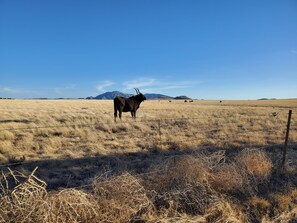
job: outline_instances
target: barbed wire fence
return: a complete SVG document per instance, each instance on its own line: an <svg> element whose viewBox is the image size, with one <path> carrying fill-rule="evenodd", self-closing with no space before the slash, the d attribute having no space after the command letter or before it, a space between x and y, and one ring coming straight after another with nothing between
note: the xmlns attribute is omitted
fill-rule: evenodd
<svg viewBox="0 0 297 223"><path fill-rule="evenodd" d="M273 141L279 141L284 138L283 156L281 166L281 168L284 168L287 158L287 149L291 142L289 135L290 130L292 131L297 130L295 126L291 127L292 110L289 110L288 119L287 123L282 122L279 120L275 120L271 128L272 130L262 128L264 127L256 128L252 126L245 126L237 121L232 121L233 118L238 118L245 117L255 121L257 117L272 117L276 118L278 114L271 113L267 116L267 114L253 115L245 115L239 114L229 117L230 121L222 123L218 120L222 119L226 120L226 117L190 117L192 118L184 117L180 118L174 117L175 118L149 119L136 120L125 122L115 122L111 121L99 122L88 124L55 125L34 126L14 128L0 128L0 134L4 131L32 131L42 129L52 129L71 128L75 129L86 128L99 128L103 125L108 125L117 126L129 123L129 124L146 123L151 123L152 132L133 132L133 134L127 131L116 131L109 133L109 137L103 138L100 140L109 141L120 141L120 138L128 135L130 138L139 139L139 141L145 143L147 138L153 138L154 144L151 146L162 148L166 146L169 148L173 147L180 143L200 142L204 140L209 141L214 138L218 141L224 142L229 140L230 138L247 137L249 133L264 132L268 140ZM182 133L183 129L186 125L186 122L192 121L191 122L208 119L207 118L216 120L216 126L214 127L205 126L203 127L197 126L197 131L193 132L189 135L182 139L174 139L176 136L170 137L164 133L168 129L178 129L178 133ZM21 160L14 162L13 159L11 163L1 164L0 167L7 167L16 165L20 165L26 162L25 160ZM224 129L228 124L232 125L236 125L236 131L225 132ZM270 139L269 136L277 131L280 132L280 135L284 134L285 137L280 136L279 139ZM5 123L0 120L0 124Z"/></svg>

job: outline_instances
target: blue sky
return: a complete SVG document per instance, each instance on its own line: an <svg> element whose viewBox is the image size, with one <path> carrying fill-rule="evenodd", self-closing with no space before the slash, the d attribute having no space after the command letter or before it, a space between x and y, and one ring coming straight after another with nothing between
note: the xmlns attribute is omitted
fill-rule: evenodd
<svg viewBox="0 0 297 223"><path fill-rule="evenodd" d="M98 0L94 1L60 0L18 0L0 0L0 97L28 98L33 97L81 97L94 96L107 91L117 90L133 94L135 86L145 93L160 93L172 96L184 95L199 99L256 99L264 97L273 98L297 98L297 0L291 0L133 0Z"/></svg>

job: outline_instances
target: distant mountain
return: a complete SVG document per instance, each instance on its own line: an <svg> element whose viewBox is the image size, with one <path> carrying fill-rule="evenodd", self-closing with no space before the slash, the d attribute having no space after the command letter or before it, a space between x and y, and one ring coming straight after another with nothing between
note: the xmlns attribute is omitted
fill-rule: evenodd
<svg viewBox="0 0 297 223"><path fill-rule="evenodd" d="M190 100L192 99L186 96L176 96L178 97L174 97L174 99L179 100Z"/></svg>
<svg viewBox="0 0 297 223"><path fill-rule="evenodd" d="M92 96L85 98L88 99L106 100L114 99L116 96L120 96L128 98L129 97L133 96L133 94L129 94L117 91L113 91L111 92L106 92L97 96L93 97ZM160 94L151 93L149 94L144 94L147 99L172 99L173 97L168 96Z"/></svg>
<svg viewBox="0 0 297 223"><path fill-rule="evenodd" d="M128 97L134 96L132 94L128 94L117 91L114 91L110 92L106 92L97 96L93 97L92 96L85 98L88 99L92 99L107 100L113 99L117 96Z"/></svg>
<svg viewBox="0 0 297 223"><path fill-rule="evenodd" d="M260 100L276 100L276 98L259 98L261 99L257 99Z"/></svg>
<svg viewBox="0 0 297 223"><path fill-rule="evenodd" d="M173 99L173 97L161 94L151 93L146 93L148 94L144 94L147 99Z"/></svg>

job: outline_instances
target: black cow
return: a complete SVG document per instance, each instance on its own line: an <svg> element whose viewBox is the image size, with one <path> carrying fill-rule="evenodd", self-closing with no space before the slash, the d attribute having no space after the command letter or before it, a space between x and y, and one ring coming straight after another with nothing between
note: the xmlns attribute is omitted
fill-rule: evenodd
<svg viewBox="0 0 297 223"><path fill-rule="evenodd" d="M114 99L114 120L116 123L117 111L119 111L119 117L121 120L122 112L131 112L132 118L136 119L136 112L140 105L145 99L146 101L146 97L141 93L140 92L138 88L134 89L136 90L137 95L126 98L120 96L116 96Z"/></svg>

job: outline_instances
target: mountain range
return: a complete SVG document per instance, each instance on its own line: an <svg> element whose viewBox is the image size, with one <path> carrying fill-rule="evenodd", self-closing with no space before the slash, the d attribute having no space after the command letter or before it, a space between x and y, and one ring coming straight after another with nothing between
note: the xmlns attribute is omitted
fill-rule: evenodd
<svg viewBox="0 0 297 223"><path fill-rule="evenodd" d="M102 94L95 96L96 97L91 96L86 98L87 99L107 100L109 100L113 99L117 96L120 96L128 98L129 97L133 96L133 94L129 94L117 91L113 91L111 92L106 92ZM148 99L191 99L186 96L183 96L173 97L161 94L153 93L148 93L143 95Z"/></svg>

